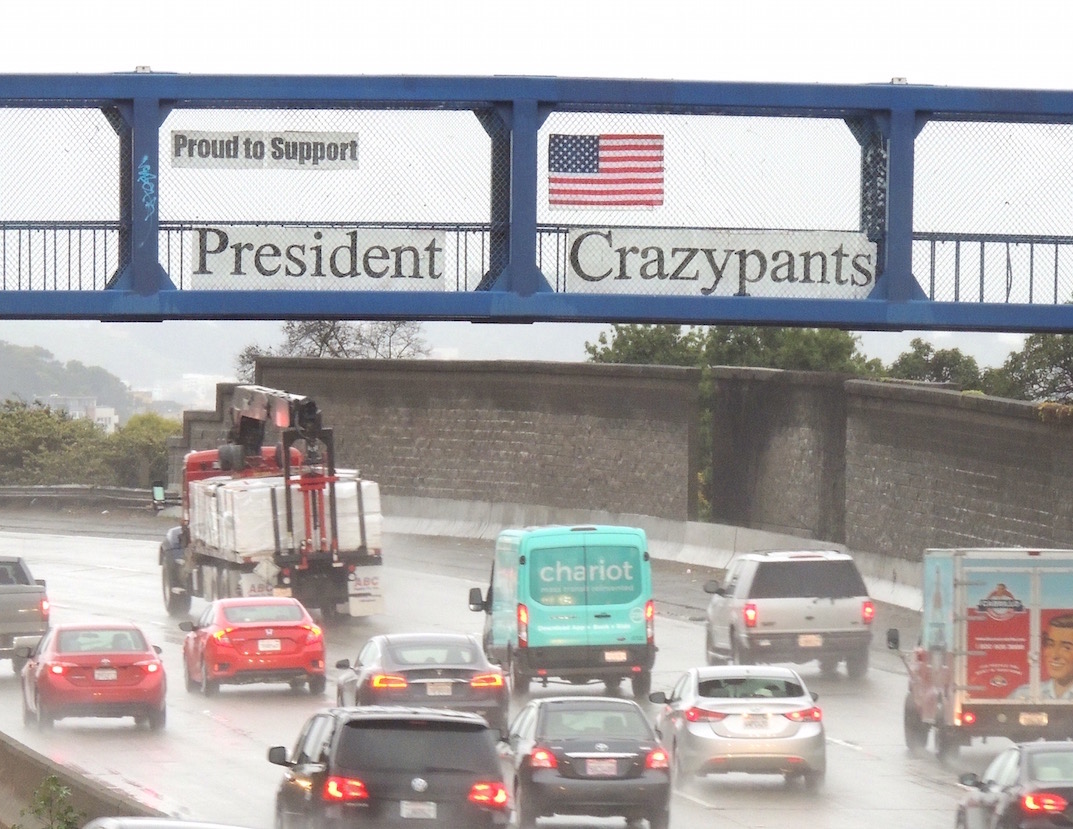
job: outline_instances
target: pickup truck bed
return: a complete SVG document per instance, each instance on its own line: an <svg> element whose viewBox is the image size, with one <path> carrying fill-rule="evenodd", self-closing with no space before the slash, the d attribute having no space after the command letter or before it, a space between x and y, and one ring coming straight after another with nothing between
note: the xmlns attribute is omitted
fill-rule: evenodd
<svg viewBox="0 0 1073 829"><path fill-rule="evenodd" d="M40 637L47 631L49 622L49 608L44 580L34 579L24 560L18 557L0 556L0 659L11 659L16 673L20 671L24 660L14 656L15 640L21 637ZM28 644L25 639L17 644Z"/></svg>

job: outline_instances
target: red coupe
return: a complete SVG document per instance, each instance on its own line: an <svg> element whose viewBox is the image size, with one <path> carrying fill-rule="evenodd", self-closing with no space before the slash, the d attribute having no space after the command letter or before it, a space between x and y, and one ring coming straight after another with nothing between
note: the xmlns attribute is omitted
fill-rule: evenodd
<svg viewBox="0 0 1073 829"><path fill-rule="evenodd" d="M35 648L21 647L16 652L27 660L21 672L24 722L48 729L55 720L68 717L134 717L136 724L146 723L154 732L163 729L166 721L166 677L158 646L149 644L141 629L129 622L56 625L46 633Z"/></svg>
<svg viewBox="0 0 1073 829"><path fill-rule="evenodd" d="M326 687L324 635L321 629L303 605L295 599L282 597L220 598L210 603L196 622L183 621L178 627L188 633L183 642L184 677L187 690L200 690L207 695L215 694L221 684L238 684L287 682L296 690L307 684L311 694L321 695Z"/></svg>

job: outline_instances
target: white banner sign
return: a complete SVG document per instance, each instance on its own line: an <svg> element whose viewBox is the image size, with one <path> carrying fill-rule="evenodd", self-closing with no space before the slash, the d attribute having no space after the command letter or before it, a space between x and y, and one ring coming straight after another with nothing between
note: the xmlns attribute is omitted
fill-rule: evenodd
<svg viewBox="0 0 1073 829"><path fill-rule="evenodd" d="M189 263L193 288L199 290L382 290L441 291L444 284L444 237L439 230L295 227L267 226L216 225L195 229Z"/></svg>
<svg viewBox="0 0 1073 829"><path fill-rule="evenodd" d="M358 166L358 133L284 131L280 132L252 131L231 132L171 131L171 165L178 168L213 169L346 170L356 170Z"/></svg>
<svg viewBox="0 0 1073 829"><path fill-rule="evenodd" d="M575 293L777 297L786 298L858 299L867 297L874 286L878 247L861 233L822 231L738 231L660 228L577 228L569 231L566 291Z"/></svg>

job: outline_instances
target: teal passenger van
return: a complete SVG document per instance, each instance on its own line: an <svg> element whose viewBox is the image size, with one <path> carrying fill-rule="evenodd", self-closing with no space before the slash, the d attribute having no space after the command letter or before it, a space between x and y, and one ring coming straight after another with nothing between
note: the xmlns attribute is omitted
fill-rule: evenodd
<svg viewBox="0 0 1073 829"><path fill-rule="evenodd" d="M625 526L584 525L535 527L504 530L497 538L488 593L472 587L469 597L470 610L486 613L483 640L487 655L510 673L514 694L525 694L532 680L562 679L574 684L602 681L612 690L629 678L635 697L648 698L655 655L651 567L644 530Z"/></svg>

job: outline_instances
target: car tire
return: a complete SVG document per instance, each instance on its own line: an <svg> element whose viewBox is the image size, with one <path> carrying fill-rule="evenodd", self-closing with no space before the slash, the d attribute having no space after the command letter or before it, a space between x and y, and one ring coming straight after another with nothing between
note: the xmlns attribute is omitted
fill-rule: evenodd
<svg viewBox="0 0 1073 829"><path fill-rule="evenodd" d="M614 694L618 692L622 683L622 677L615 677L615 678L604 679L605 690L610 694Z"/></svg>
<svg viewBox="0 0 1073 829"><path fill-rule="evenodd" d="M668 804L661 809L650 814L648 818L649 829L669 829L670 821L670 809Z"/></svg>
<svg viewBox="0 0 1073 829"><path fill-rule="evenodd" d="M201 665L201 678L200 687L202 694L207 697L216 695L219 690L219 682L211 679L204 658L202 658Z"/></svg>
<svg viewBox="0 0 1073 829"><path fill-rule="evenodd" d="M322 674L310 676L308 680L308 690L310 694L317 697L325 693L327 681L326 676Z"/></svg>
<svg viewBox="0 0 1073 829"><path fill-rule="evenodd" d="M929 730L929 726L922 721L912 701L911 695L907 694L905 700L903 718L905 742L911 754L918 755L923 753L926 748Z"/></svg>
<svg viewBox="0 0 1073 829"><path fill-rule="evenodd" d="M51 711L49 711L38 696L36 702L36 723L39 730L43 731L51 729L54 724L54 717Z"/></svg>
<svg viewBox="0 0 1073 829"><path fill-rule="evenodd" d="M191 597L189 591L179 595L172 591L174 584L174 563L165 557L162 568L162 589L165 608L169 616L178 617L188 613L191 605Z"/></svg>
<svg viewBox="0 0 1073 829"><path fill-rule="evenodd" d="M825 780L825 770L804 772L803 779L805 789L810 792L817 792L823 787Z"/></svg>
<svg viewBox="0 0 1073 829"><path fill-rule="evenodd" d="M199 684L195 682L190 672L189 666L184 653L183 660L184 684L187 691L192 692L199 690Z"/></svg>
<svg viewBox="0 0 1073 829"><path fill-rule="evenodd" d="M731 633L731 663L737 665L751 665L752 661L744 650L737 641L733 630Z"/></svg>
<svg viewBox="0 0 1073 829"><path fill-rule="evenodd" d="M25 692L22 695L22 705L23 723L25 726L29 726L33 724L35 719L35 715L30 709L27 703Z"/></svg>
<svg viewBox="0 0 1073 829"><path fill-rule="evenodd" d="M851 656L847 657L846 661L847 673L850 678L856 680L864 678L868 671L869 665L869 651L865 649Z"/></svg>
<svg viewBox="0 0 1073 829"><path fill-rule="evenodd" d="M833 657L824 657L819 660L820 671L827 676L833 675L837 671L839 660Z"/></svg>
<svg viewBox="0 0 1073 829"><path fill-rule="evenodd" d="M517 699L527 694L529 689L530 679L520 668L517 661L511 652L510 660L511 692Z"/></svg>
<svg viewBox="0 0 1073 829"><path fill-rule="evenodd" d="M710 629L706 629L705 642L705 654L706 664L710 666L717 665L724 661L716 651L713 641Z"/></svg>
<svg viewBox="0 0 1073 829"><path fill-rule="evenodd" d="M526 794L523 786L520 783L515 786L515 806L517 817L517 823L518 829L534 829L536 825L536 821L538 816L532 807L531 798Z"/></svg>
<svg viewBox="0 0 1073 829"><path fill-rule="evenodd" d="M650 671L646 670L632 676L631 681L632 690L634 698L643 701L647 700L649 694L651 693L652 679Z"/></svg>
<svg viewBox="0 0 1073 829"><path fill-rule="evenodd" d="M673 745L671 756L672 770L672 788L683 789L691 782L694 775L691 769L687 767L679 750L677 745Z"/></svg>
<svg viewBox="0 0 1073 829"><path fill-rule="evenodd" d="M164 730L166 723L166 706L152 712L148 716L148 725L151 732L158 732Z"/></svg>

